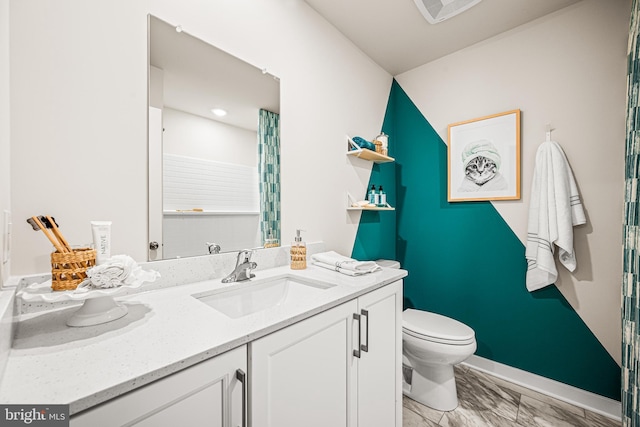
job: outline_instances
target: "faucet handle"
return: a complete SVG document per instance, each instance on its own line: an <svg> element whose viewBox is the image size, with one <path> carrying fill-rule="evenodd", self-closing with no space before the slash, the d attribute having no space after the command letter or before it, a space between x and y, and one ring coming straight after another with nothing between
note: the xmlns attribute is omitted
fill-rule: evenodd
<svg viewBox="0 0 640 427"><path fill-rule="evenodd" d="M249 262L252 256L253 252L252 250L248 249L243 249L238 252L237 263L238 264L242 263L243 262Z"/></svg>
<svg viewBox="0 0 640 427"><path fill-rule="evenodd" d="M220 245L214 242L206 242L206 244L209 254L219 254L221 250L221 249Z"/></svg>

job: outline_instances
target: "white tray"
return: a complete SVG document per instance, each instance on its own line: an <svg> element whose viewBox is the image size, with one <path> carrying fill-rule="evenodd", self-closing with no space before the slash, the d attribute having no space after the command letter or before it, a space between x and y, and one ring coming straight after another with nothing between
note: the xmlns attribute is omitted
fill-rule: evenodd
<svg viewBox="0 0 640 427"><path fill-rule="evenodd" d="M25 301L42 301L52 303L62 301L85 301L81 308L72 314L72 315L67 321L68 326L78 327L91 326L109 322L120 318L124 316L128 313L128 308L125 306L116 302L113 297L127 289L133 289L141 286L142 282L137 284L103 289L91 289L93 290L80 289L69 291L53 291L51 288L51 281L47 281L42 283L28 285L18 292L17 296L21 298Z"/></svg>
<svg viewBox="0 0 640 427"><path fill-rule="evenodd" d="M130 285L111 288L86 290L87 289L78 289L70 291L53 291L51 287L51 280L45 282L28 285L17 293L17 296L21 298L25 301L42 301L51 303L56 302L73 300L78 301L107 296L114 296L126 289L132 289L140 287L142 283L135 285Z"/></svg>

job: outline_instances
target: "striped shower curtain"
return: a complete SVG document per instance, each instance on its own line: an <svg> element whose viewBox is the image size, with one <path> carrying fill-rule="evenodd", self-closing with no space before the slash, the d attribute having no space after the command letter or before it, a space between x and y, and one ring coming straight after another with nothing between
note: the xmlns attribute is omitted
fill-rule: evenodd
<svg viewBox="0 0 640 427"><path fill-rule="evenodd" d="M627 100L625 181L623 239L622 315L622 416L623 426L640 426L639 364L640 358L640 280L640 122L640 111L638 103L640 88L640 8L639 0L633 0L628 45Z"/></svg>
<svg viewBox="0 0 640 427"><path fill-rule="evenodd" d="M259 160L258 165L260 202L260 227L263 246L268 236L280 240L280 143L279 114L261 109L259 111L258 144Z"/></svg>

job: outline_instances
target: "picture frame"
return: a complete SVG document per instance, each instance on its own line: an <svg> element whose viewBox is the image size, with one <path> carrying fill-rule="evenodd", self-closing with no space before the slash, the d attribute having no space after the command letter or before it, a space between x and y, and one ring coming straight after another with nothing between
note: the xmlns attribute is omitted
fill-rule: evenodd
<svg viewBox="0 0 640 427"><path fill-rule="evenodd" d="M517 109L448 125L448 149L447 153L448 171L448 202L508 200L519 200L521 191L520 163L521 151L520 131L521 111Z"/></svg>

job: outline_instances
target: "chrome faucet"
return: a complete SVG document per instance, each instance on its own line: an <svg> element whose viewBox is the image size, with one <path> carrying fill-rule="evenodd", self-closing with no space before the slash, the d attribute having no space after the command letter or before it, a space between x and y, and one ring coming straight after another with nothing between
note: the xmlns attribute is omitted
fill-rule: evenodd
<svg viewBox="0 0 640 427"><path fill-rule="evenodd" d="M222 279L222 283L227 283L244 281L249 279L255 277L255 275L251 273L251 270L257 268L257 263L250 261L253 251L247 249L239 251L235 268L228 276Z"/></svg>
<svg viewBox="0 0 640 427"><path fill-rule="evenodd" d="M216 243L214 243L206 242L209 254L219 254L221 249L220 245Z"/></svg>

